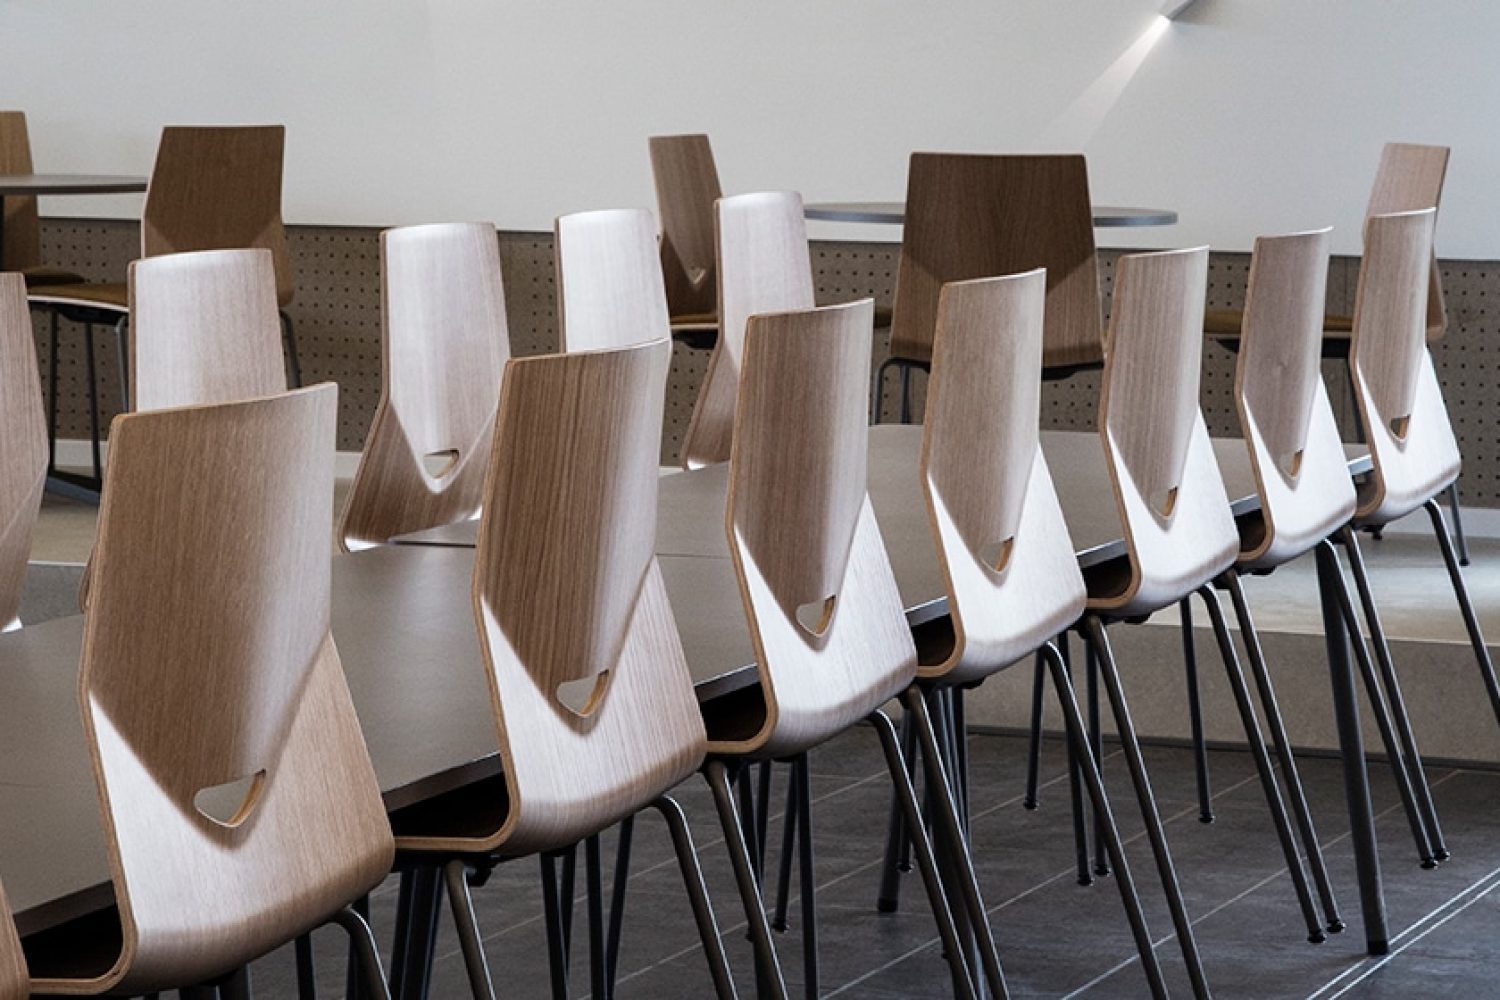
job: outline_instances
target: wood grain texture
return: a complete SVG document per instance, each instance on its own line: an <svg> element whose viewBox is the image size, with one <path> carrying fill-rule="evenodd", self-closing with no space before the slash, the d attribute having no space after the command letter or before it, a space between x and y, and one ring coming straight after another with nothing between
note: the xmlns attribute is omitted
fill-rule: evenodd
<svg viewBox="0 0 1500 1000"><path fill-rule="evenodd" d="M1321 370L1321 348L1328 267L1328 230L1257 238L1253 252L1235 380L1236 403L1262 507L1253 532L1242 532L1241 567L1252 569L1268 569L1301 555L1349 521L1355 509L1355 493Z"/></svg>
<svg viewBox="0 0 1500 1000"><path fill-rule="evenodd" d="M916 658L901 599L866 490L869 342L873 328L873 304L867 301L790 313L757 315L749 321L729 476L726 527L756 652L765 707L764 718L738 721L710 738L714 752L782 756L800 752L851 726L904 688L915 676Z"/></svg>
<svg viewBox="0 0 1500 1000"><path fill-rule="evenodd" d="M558 306L562 349L569 352L609 349L654 341L670 334L670 324L654 225L649 211L625 209L593 211L561 216L555 221L555 249L557 265Z"/></svg>
<svg viewBox="0 0 1500 1000"><path fill-rule="evenodd" d="M705 313L711 318L716 310L714 203L723 195L708 135L701 134L654 136L649 139L650 160L661 224L660 257L668 305L675 324L680 318L700 324Z"/></svg>
<svg viewBox="0 0 1500 1000"><path fill-rule="evenodd" d="M921 675L957 683L978 680L1030 653L1077 620L1085 608L1086 590L1039 438L1041 363L1046 279L1043 269L1022 274L946 284L940 297L920 471L940 563L947 586L955 646L943 662L922 665Z"/></svg>
<svg viewBox="0 0 1500 1000"><path fill-rule="evenodd" d="M617 350L514 359L507 367L474 572L474 609L487 665L509 800L496 829L422 832L403 830L402 847L499 851L509 855L562 848L632 815L697 770L706 751L703 723L653 547L658 474L656 449L671 345L664 339Z"/></svg>
<svg viewBox="0 0 1500 1000"><path fill-rule="evenodd" d="M1199 379L1208 249L1202 248L1124 256L1118 264L1100 406L1100 432L1128 549L1128 573L1092 577L1089 608L1123 616L1145 613L1178 601L1232 565L1239 551L1238 534L1199 404Z"/></svg>
<svg viewBox="0 0 1500 1000"><path fill-rule="evenodd" d="M1450 151L1449 147L1403 143L1389 143L1384 146L1367 210L1366 217L1427 209L1439 209ZM1427 338L1430 343L1446 333L1447 319L1446 304L1435 249L1431 261L1426 316Z"/></svg>
<svg viewBox="0 0 1500 1000"><path fill-rule="evenodd" d="M26 272L39 267L41 263L39 221L36 197L8 196L0 200L0 206L3 210L3 240L0 244L0 259L4 270ZM34 170L25 114L21 111L0 110L0 174L30 175ZM76 275L62 280L81 280Z"/></svg>
<svg viewBox="0 0 1500 1000"><path fill-rule="evenodd" d="M1425 338L1429 283L1428 272L1436 210L1431 209L1376 216L1366 222L1365 245L1356 297L1354 332L1350 361L1359 410L1375 469L1359 486L1358 521L1367 524L1381 524L1412 511L1448 486L1459 475L1461 459Z"/></svg>
<svg viewBox="0 0 1500 1000"><path fill-rule="evenodd" d="M24 956L3 887L0 885L0 1000L26 1000L30 995L30 982Z"/></svg>
<svg viewBox="0 0 1500 1000"><path fill-rule="evenodd" d="M18 615L33 535L43 494L48 458L48 439L30 317L27 308L25 282L19 273L0 273L0 420L5 432L0 435L0 625L7 629L20 626Z"/></svg>
<svg viewBox="0 0 1500 1000"><path fill-rule="evenodd" d="M801 196L793 192L773 192L742 195L718 200L714 210L721 327L681 450L683 464L688 470L729 460L746 325L751 315L809 309L815 305L815 293Z"/></svg>
<svg viewBox="0 0 1500 1000"><path fill-rule="evenodd" d="M382 383L380 399L342 517L339 541L345 550L386 543L392 536L473 518L481 507L502 375L510 348L498 244L492 224L457 223L405 227L382 232Z"/></svg>
<svg viewBox="0 0 1500 1000"><path fill-rule="evenodd" d="M286 383L272 254L266 249L234 249L167 254L130 263L127 278L131 316L131 407L139 411L257 398L285 391Z"/></svg>
<svg viewBox="0 0 1500 1000"><path fill-rule="evenodd" d="M940 289L948 282L1016 273L1042 267L1048 271L1043 366L1060 367L1097 363L1102 359L1100 291L1085 158L1080 155L1013 156L913 153L909 165L905 225L892 322L891 356L918 362L930 362Z"/></svg>
<svg viewBox="0 0 1500 1000"><path fill-rule="evenodd" d="M213 979L318 925L383 879L393 859L393 844L374 774L329 630L329 532L336 388L323 386L259 400L121 416L114 422L79 683L84 728L94 767L124 939L111 970L84 978L39 980L40 992L146 992ZM237 791L222 815L204 806L204 793L246 778L250 791Z"/></svg>

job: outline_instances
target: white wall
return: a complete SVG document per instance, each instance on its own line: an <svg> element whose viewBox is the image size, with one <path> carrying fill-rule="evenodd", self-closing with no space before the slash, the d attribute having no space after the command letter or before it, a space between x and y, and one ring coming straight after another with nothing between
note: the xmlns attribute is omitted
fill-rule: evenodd
<svg viewBox="0 0 1500 1000"><path fill-rule="evenodd" d="M712 134L726 190L797 188L810 200L896 198L903 193L906 155L913 149L1016 151L1081 148L1090 155L1095 200L1175 207L1183 223L1127 239L1245 249L1257 232L1335 224L1341 251L1358 250L1358 227L1380 145L1387 139L1442 142L1454 147L1438 242L1444 256L1500 259L1500 58L1500 4L1481 0L1205 0L1150 44L1157 0L245 0L8 0L0 4L6 102L29 111L38 169L146 173L162 123L281 121L289 126L285 215L292 222L378 224L483 217L506 229L545 229L556 212L652 202L644 136L658 132L706 130ZM132 215L137 198L53 199L43 210L52 214Z"/></svg>

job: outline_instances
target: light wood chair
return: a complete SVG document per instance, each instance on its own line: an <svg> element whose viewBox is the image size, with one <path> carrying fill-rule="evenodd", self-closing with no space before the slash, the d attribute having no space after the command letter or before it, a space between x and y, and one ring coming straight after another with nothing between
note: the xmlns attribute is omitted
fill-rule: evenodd
<svg viewBox="0 0 1500 1000"><path fill-rule="evenodd" d="M0 199L0 208L3 212L3 242L0 246L0 269L22 273L28 287L82 282L84 278L76 273L43 265L40 247L40 227L36 197L10 196ZM34 172L25 112L0 110L0 174L28 175Z"/></svg>
<svg viewBox="0 0 1500 1000"><path fill-rule="evenodd" d="M704 707L711 755L704 772L712 788L756 951L758 981L771 996L786 996L756 876L760 866L751 854L729 782L749 761L793 760L792 793L799 815L806 992L815 997L818 985L811 846L811 812L806 761L808 751L865 718L873 721L909 825L959 996L972 996L974 988L917 805L895 731L879 708L908 689L916 677L916 655L900 597L865 488L868 351L873 312L868 302L751 317L747 326L730 465L726 527L758 664L760 686ZM945 781L937 783L941 831L954 856L954 870L967 903L978 901L978 889L959 834L954 803ZM987 921L978 919L985 974L999 995L1005 990ZM932 738L931 721L917 698L921 732Z"/></svg>
<svg viewBox="0 0 1500 1000"><path fill-rule="evenodd" d="M801 196L793 192L753 193L718 200L714 208L721 327L682 447L682 463L688 470L729 460L746 325L752 314L808 309L816 305Z"/></svg>
<svg viewBox="0 0 1500 1000"><path fill-rule="evenodd" d="M671 329L653 221L647 210L623 209L584 212L561 216L555 220L555 245L561 342L564 350L570 352L610 349L653 341Z"/></svg>
<svg viewBox="0 0 1500 1000"><path fill-rule="evenodd" d="M31 325L26 306L24 277L16 273L0 273L0 416L5 431L0 437L0 623L6 631L20 626L19 611L33 537L45 485L47 462L46 429Z"/></svg>
<svg viewBox="0 0 1500 1000"><path fill-rule="evenodd" d="M475 564L474 605L496 719L504 776L459 790L444 799L393 814L398 846L414 867L443 867L475 996L493 994L472 914L465 870L486 870L501 860L540 853L545 873L560 853L585 840L591 880L598 878L598 833L652 806L667 819L719 994L734 995L683 813L667 793L702 765L706 747L704 727L654 551L657 452L670 347L663 337L631 347L511 360L505 370ZM547 901L554 976L560 967L554 896ZM607 975L596 962L595 985Z"/></svg>
<svg viewBox="0 0 1500 1000"><path fill-rule="evenodd" d="M1077 370L1098 367L1103 358L1102 312L1085 157L1078 155L983 155L914 152L910 159L904 232L891 329L890 357L878 368L871 417L878 417L881 385L888 367L901 369L901 422L910 422L910 374L913 369L927 370L930 364L940 290L945 283L1046 268L1048 284L1042 364L1049 377L1065 377Z"/></svg>
<svg viewBox="0 0 1500 1000"><path fill-rule="evenodd" d="M0 1000L26 1000L30 995L30 981L24 955L3 887L0 885Z"/></svg>
<svg viewBox="0 0 1500 1000"><path fill-rule="evenodd" d="M344 510L339 541L345 551L384 543L397 535L472 518L480 512L501 381L510 350L498 243L493 225L483 223L455 223L389 229L381 234L383 309L382 344L382 394Z"/></svg>
<svg viewBox="0 0 1500 1000"><path fill-rule="evenodd" d="M292 301L294 287L281 213L284 126L164 127L143 210L141 232L142 258L186 251L259 247L271 251L290 383L301 385L301 372L293 325L284 308ZM128 284L123 282L62 284L39 287L28 296L32 305L50 311L52 359L57 356L59 316L83 323L86 357L93 357L93 326L112 323L117 345L122 409L130 398L128 329L130 321ZM98 410L98 384L90 377L91 413ZM92 485L97 489L97 470Z"/></svg>
<svg viewBox="0 0 1500 1000"><path fill-rule="evenodd" d="M232 981L248 962L332 919L349 929L362 958L365 988L383 997L384 979L369 928L348 906L384 879L393 858L392 834L329 629L331 502L337 389L323 386L259 400L121 416L114 423L80 677L80 705L98 787L119 920L115 946L64 926L27 943L36 993L138 993ZM152 526L170 523L177 543L164 546ZM214 543L229 536L254 543L227 547Z"/></svg>
<svg viewBox="0 0 1500 1000"><path fill-rule="evenodd" d="M719 328L715 276L715 202L723 195L708 135L700 134L650 136L648 143L658 211L661 221L660 258L674 336L694 347L711 347Z"/></svg>

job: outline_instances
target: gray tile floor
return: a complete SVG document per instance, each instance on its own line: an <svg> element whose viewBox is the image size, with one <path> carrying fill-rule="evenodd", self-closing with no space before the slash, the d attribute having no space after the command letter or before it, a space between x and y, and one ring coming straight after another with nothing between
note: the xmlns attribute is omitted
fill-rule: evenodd
<svg viewBox="0 0 1500 1000"><path fill-rule="evenodd" d="M1319 946L1308 944L1250 758L1232 750L1212 754L1216 822L1198 822L1190 754L1178 748L1148 748L1148 762L1212 986L1219 998L1500 996L1500 773L1435 767L1429 772L1453 859L1433 871L1420 870L1387 768L1371 764L1393 951L1384 959L1366 958L1337 760L1305 757L1301 767L1348 929ZM1013 996L1133 998L1147 995L1113 878L1081 888L1073 875L1071 828L1061 743L1046 743L1041 807L1032 813L1021 808L1024 740L977 734L971 739L975 849L981 880ZM817 751L813 760L823 993L852 999L946 997L946 973L917 875L906 876L901 911L879 915L873 907L889 791L873 732L861 727ZM662 823L652 816L638 822L618 994L621 998L710 997L711 988ZM503 867L475 896L489 961L502 997L549 996L537 868L530 860ZM749 948L706 788L696 779L678 792L689 814L742 995L753 996ZM1109 748L1106 775L1128 843L1127 851L1174 995L1190 995L1121 757ZM445 912L432 996L446 998L468 995L461 961ZM340 932L326 928L315 936L322 996L343 995ZM290 950L263 959L253 971L258 996L294 997ZM793 994L801 992L803 972L794 901L792 926L777 942ZM377 936L389 940L396 892L392 880L372 898ZM587 996L587 939L575 944L574 996ZM778 817L785 782L779 777L773 805ZM774 868L778 836L773 833L769 864Z"/></svg>

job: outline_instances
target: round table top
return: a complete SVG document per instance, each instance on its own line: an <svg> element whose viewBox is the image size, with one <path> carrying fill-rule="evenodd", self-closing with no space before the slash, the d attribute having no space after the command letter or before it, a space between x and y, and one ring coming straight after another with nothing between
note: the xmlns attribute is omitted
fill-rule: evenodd
<svg viewBox="0 0 1500 1000"><path fill-rule="evenodd" d="M72 174L57 173L51 174L33 174L10 175L0 174L0 196L68 195L79 194L106 194L144 192L147 188L147 178L141 176Z"/></svg>
<svg viewBox="0 0 1500 1000"><path fill-rule="evenodd" d="M905 207L904 202L821 202L807 204L804 209L805 217L810 220L836 222L899 225L904 221ZM1091 207L1094 227L1107 228L1173 225L1178 221L1177 212L1168 209L1095 205Z"/></svg>

